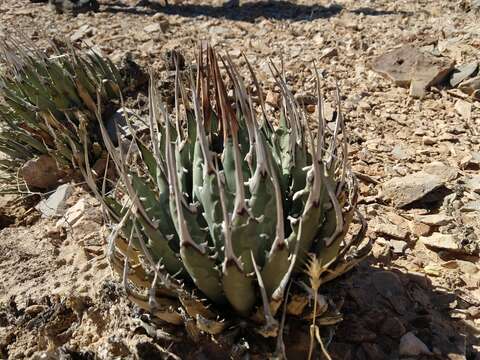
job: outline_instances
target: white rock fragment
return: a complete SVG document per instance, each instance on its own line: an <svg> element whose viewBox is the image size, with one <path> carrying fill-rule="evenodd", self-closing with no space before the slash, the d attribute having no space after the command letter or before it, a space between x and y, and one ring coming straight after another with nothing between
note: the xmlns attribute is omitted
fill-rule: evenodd
<svg viewBox="0 0 480 360"><path fill-rule="evenodd" d="M407 332L409 333L404 334L400 340L399 351L400 356L409 356L428 355L432 355L432 353L424 343L417 337L411 332Z"/></svg>
<svg viewBox="0 0 480 360"><path fill-rule="evenodd" d="M73 190L72 185L68 184L63 184L56 189L54 193L50 195L47 199L43 199L35 208L41 213L43 217L60 217L65 213L66 209L65 204L67 200L71 194Z"/></svg>

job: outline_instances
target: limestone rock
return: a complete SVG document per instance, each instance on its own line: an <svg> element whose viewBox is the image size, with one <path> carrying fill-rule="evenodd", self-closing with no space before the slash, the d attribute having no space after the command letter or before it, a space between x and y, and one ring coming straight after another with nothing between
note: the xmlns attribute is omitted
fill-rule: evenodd
<svg viewBox="0 0 480 360"><path fill-rule="evenodd" d="M86 24L84 24L70 36L70 40L73 42L75 42L83 39L84 38L93 34L93 29L90 25Z"/></svg>
<svg viewBox="0 0 480 360"><path fill-rule="evenodd" d="M428 247L435 249L452 251L455 252L464 252L460 244L457 240L454 235L450 234L433 233L433 234L427 237L420 237L420 241Z"/></svg>
<svg viewBox="0 0 480 360"><path fill-rule="evenodd" d="M392 154L394 158L401 160L405 160L410 158L414 155L414 151L410 148L405 146L406 145L396 144L392 150Z"/></svg>
<svg viewBox="0 0 480 360"><path fill-rule="evenodd" d="M84 214L88 205L88 204L85 198L81 198L75 205L68 209L63 217L57 222L56 227L73 227L81 218Z"/></svg>
<svg viewBox="0 0 480 360"><path fill-rule="evenodd" d="M474 192L479 193L480 193L480 175L476 175L467 179L465 183L466 188Z"/></svg>
<svg viewBox="0 0 480 360"><path fill-rule="evenodd" d="M390 79L398 86L405 87L410 87L410 92L413 97L423 97L424 91L430 87L440 83L452 72L454 65L454 61L448 58L435 56L410 45L407 45L386 53L376 58L371 65L373 70Z"/></svg>
<svg viewBox="0 0 480 360"><path fill-rule="evenodd" d="M399 240L395 240L393 239L389 241L391 247L394 254L403 254L406 249L408 245L405 241Z"/></svg>
<svg viewBox="0 0 480 360"><path fill-rule="evenodd" d="M456 111L464 118L468 120L469 119L470 119L472 111L472 103L470 102L459 99L459 100L456 101L455 106L454 105Z"/></svg>
<svg viewBox="0 0 480 360"><path fill-rule="evenodd" d="M478 67L478 62L473 62L465 64L464 64L457 67L455 69L450 80L450 86L455 87L463 81L468 78L472 75L474 74Z"/></svg>
<svg viewBox="0 0 480 360"><path fill-rule="evenodd" d="M400 340L399 351L399 355L406 356L430 355L433 354L424 343L417 337L411 332L407 332Z"/></svg>
<svg viewBox="0 0 480 360"><path fill-rule="evenodd" d="M474 200L476 201L471 201L465 204L461 209L462 212L480 212L480 200Z"/></svg>
<svg viewBox="0 0 480 360"><path fill-rule="evenodd" d="M266 97L265 102L275 108L276 108L279 106L280 100L280 94L277 93L272 91L268 91Z"/></svg>
<svg viewBox="0 0 480 360"><path fill-rule="evenodd" d="M55 192L46 199L42 200L35 208L41 213L43 217L60 217L65 213L66 209L66 202L73 190L73 186L69 184L63 184L57 188Z"/></svg>
<svg viewBox="0 0 480 360"><path fill-rule="evenodd" d="M422 171L402 177L393 178L382 185L384 197L392 202L397 207L401 208L421 199L426 195L439 188L449 181L455 179L458 173L456 169L439 162L432 162L425 167Z"/></svg>
<svg viewBox="0 0 480 360"><path fill-rule="evenodd" d="M440 214L419 215L415 216L415 220L428 225L437 226L445 225L452 221L453 219L452 217L447 215L443 213L438 213Z"/></svg>
<svg viewBox="0 0 480 360"><path fill-rule="evenodd" d="M372 69L382 75L392 80L397 86L406 87L410 85L412 77L412 71L415 65L416 60L419 55L419 53L417 49L409 45L407 45L386 53L373 60Z"/></svg>
<svg viewBox="0 0 480 360"><path fill-rule="evenodd" d="M408 231L403 227L398 225L385 223L379 223L374 226L374 231L379 234L387 235L389 237L402 240L407 238L408 235Z"/></svg>
<svg viewBox="0 0 480 360"><path fill-rule="evenodd" d="M456 178L458 174L458 170L454 167L445 164L439 161L434 161L424 166L424 170L426 173L438 176L443 182L448 182L455 179Z"/></svg>
<svg viewBox="0 0 480 360"><path fill-rule="evenodd" d="M430 225L417 221L413 221L409 222L409 227L412 234L418 237L420 236L424 236L428 235L431 231L431 229Z"/></svg>
<svg viewBox="0 0 480 360"><path fill-rule="evenodd" d="M459 89L463 92L469 95L473 98L477 100L480 100L480 75L465 81L460 84Z"/></svg>
<svg viewBox="0 0 480 360"><path fill-rule="evenodd" d="M422 198L429 193L443 185L443 182L436 176L420 172L400 178L401 177L394 178L383 185L384 195L387 199L391 200L396 207L403 207L412 203Z"/></svg>

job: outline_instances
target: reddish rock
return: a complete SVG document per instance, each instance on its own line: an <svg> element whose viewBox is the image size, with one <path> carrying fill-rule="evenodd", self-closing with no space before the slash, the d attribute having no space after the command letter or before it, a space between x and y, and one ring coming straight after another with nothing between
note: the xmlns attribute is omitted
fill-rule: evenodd
<svg viewBox="0 0 480 360"><path fill-rule="evenodd" d="M54 159L47 155L40 155L38 158L27 161L20 170L20 174L29 188L48 189L57 185L62 176L62 172Z"/></svg>

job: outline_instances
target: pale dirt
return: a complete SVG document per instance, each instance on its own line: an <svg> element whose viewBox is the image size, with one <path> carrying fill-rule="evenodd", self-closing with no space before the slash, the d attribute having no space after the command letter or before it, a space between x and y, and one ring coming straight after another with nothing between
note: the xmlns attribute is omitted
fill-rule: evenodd
<svg viewBox="0 0 480 360"><path fill-rule="evenodd" d="M339 325L329 349L334 359L397 359L401 335L412 330L439 359L480 359L480 301L478 255L468 256L428 249L418 239L420 234L454 230L474 242L480 237L479 212L462 213L443 228L426 226L411 221L415 213L449 210L437 202L411 210L396 210L381 199L381 184L393 177L416 172L432 161L440 161L460 171L457 177L446 185L458 194L459 204L478 199L478 194L464 191L463 182L468 176L478 173L478 167L465 166L465 159L480 150L478 131L480 127L479 103L473 102L472 117L464 117L454 108L458 99L441 88L428 93L424 100L414 100L408 96L408 90L399 88L368 69L370 59L394 47L404 44L438 44L443 54L461 63L480 58L480 14L464 9L468 1L372 0L339 0L336 7L326 8L312 1L299 1L295 3L247 1L239 10L223 9L219 1L187 1L166 9L158 5L133 8L134 1L102 1L100 12L73 17L52 13L45 4L32 4L25 0L1 0L0 5L0 31L21 32L40 46L46 46L46 36L71 36L82 27L77 37L118 61L128 52L142 65L149 65L160 74L165 68L163 53L177 47L191 60L197 40L206 39L228 51L242 65L241 50L260 72L267 91L274 91L273 83L266 80L268 58L284 58L288 82L297 89L311 92L314 86L311 64L312 59L323 70L327 99L334 88L333 73L338 78L351 139L351 159L355 170L373 178L375 182L363 181L361 187L363 202L361 209L371 224L368 236L377 240L372 254L366 262L336 283L326 287L324 291L332 296L345 299L343 310L345 320ZM140 324L149 318L124 299L118 279L112 275L105 259L100 210L92 211L78 226L63 233L55 229L55 220L39 219L35 212L26 212L2 199L0 216L0 267L0 358L29 359L48 349L52 358L60 358L58 350L61 345L65 359L161 358L167 349L191 359L214 358L202 343L192 346L180 329ZM407 248L403 254L392 254L389 243L393 237L406 233ZM338 56L321 58L322 50L333 47L338 49ZM145 27L160 22L166 31L147 32ZM393 146L400 146L404 155L400 159L392 155ZM89 196L79 190L69 202L73 206L78 198ZM304 348L304 340L286 337L289 342ZM377 223L388 224L396 229L394 235L383 227ZM217 351L215 358L224 359L226 352Z"/></svg>

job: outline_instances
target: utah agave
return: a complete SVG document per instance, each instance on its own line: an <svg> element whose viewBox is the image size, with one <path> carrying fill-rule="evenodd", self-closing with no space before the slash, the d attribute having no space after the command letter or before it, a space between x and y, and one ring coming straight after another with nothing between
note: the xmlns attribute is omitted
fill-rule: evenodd
<svg viewBox="0 0 480 360"><path fill-rule="evenodd" d="M296 101L283 76L272 63L271 69L281 94L282 104L278 122L268 119L262 92L252 68L248 65L253 84L248 88L229 56L221 57L211 48L199 50L196 67L186 76L176 69L174 113L158 98L153 82L150 88L150 132L148 136L134 136L128 144L117 147L110 141L105 127L99 122L106 146L119 174L120 181L117 188L100 198L114 224L109 237L109 256L113 268L121 274L130 299L159 318L174 324L195 323L197 329L213 334L220 333L238 320L248 323L265 337L280 336L281 327L276 317L289 292L289 284L294 280L292 291L298 292L309 254L313 254L321 269L320 283L324 283L344 273L366 256L370 248L368 243L362 247L365 224L356 209L357 187L355 178L347 163L347 139L337 91L336 128L331 132L324 119L320 81L317 77L318 115L314 137L307 123L307 115ZM346 235L355 214L362 226L357 234ZM318 320L326 310L324 306L315 306ZM222 76L227 75L229 89Z"/></svg>
<svg viewBox="0 0 480 360"><path fill-rule="evenodd" d="M0 38L0 126L0 152L6 154L0 162L0 174L3 174L1 190L14 192L26 190L22 177L22 167L27 161L41 157L57 171L71 174L73 169L79 169L78 161L84 158L78 155L79 150L83 153L83 134L87 134L87 151L90 161L94 162L106 155L96 119L97 103L101 103L112 112L112 107L118 107L122 80L116 68L111 62L92 51L82 54L70 47L52 42L53 53L48 56L24 40L9 38Z"/></svg>

